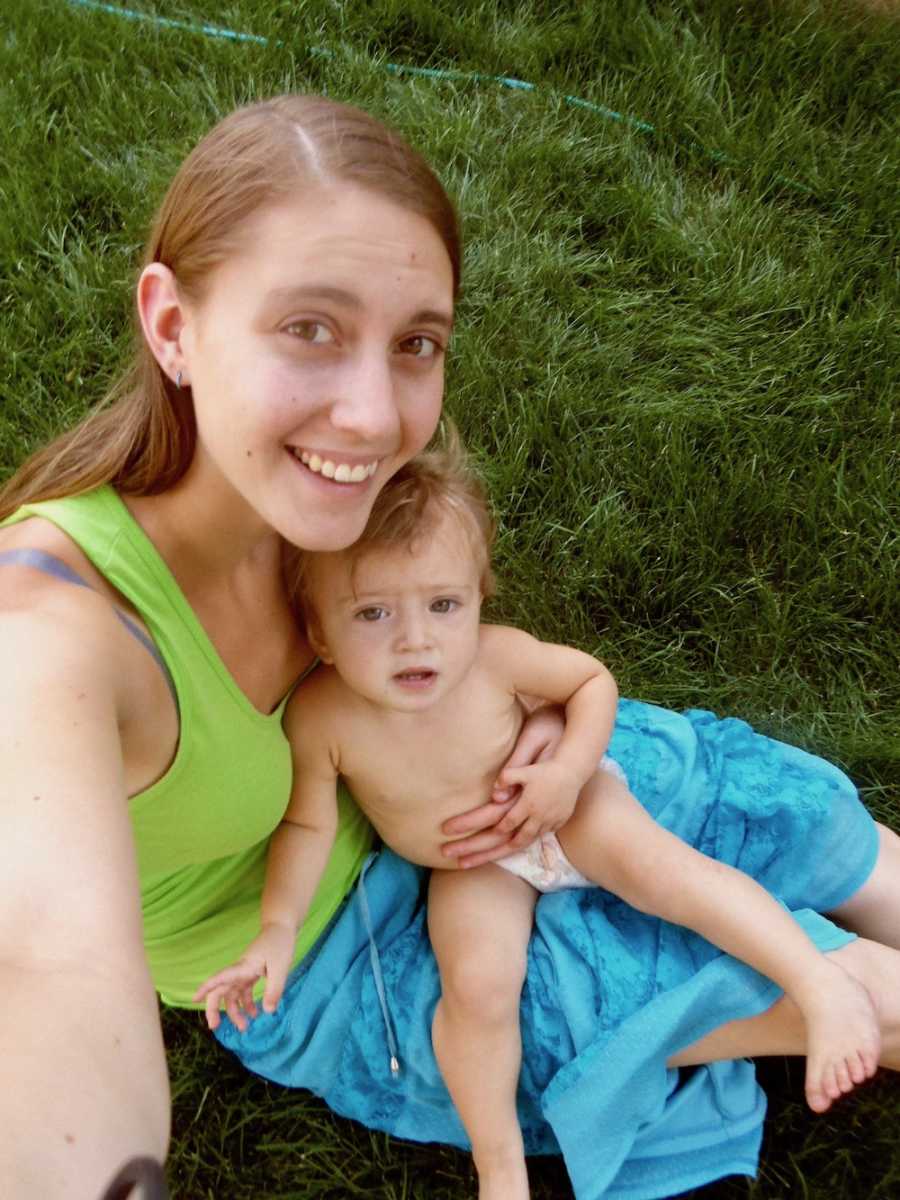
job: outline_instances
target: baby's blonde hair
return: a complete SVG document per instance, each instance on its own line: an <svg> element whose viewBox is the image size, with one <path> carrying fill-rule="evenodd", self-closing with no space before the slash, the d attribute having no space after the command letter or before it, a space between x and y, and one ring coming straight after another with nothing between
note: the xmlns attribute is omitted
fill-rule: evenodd
<svg viewBox="0 0 900 1200"><path fill-rule="evenodd" d="M445 421L445 433L440 446L417 454L387 482L378 495L363 533L353 545L338 552L308 552L299 554L293 585L296 599L307 623L315 624L316 616L313 595L317 562L337 556L350 564L351 572L366 555L379 551L400 549L413 553L428 540L445 517L453 517L466 537L477 564L482 598L488 598L494 593L495 583L490 560L495 533L495 524L484 485L472 468L455 429Z"/></svg>

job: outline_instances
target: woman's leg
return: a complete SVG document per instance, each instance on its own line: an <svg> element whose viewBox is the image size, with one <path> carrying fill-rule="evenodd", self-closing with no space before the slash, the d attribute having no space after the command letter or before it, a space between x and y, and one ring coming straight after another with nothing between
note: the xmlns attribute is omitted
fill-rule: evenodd
<svg viewBox="0 0 900 1200"><path fill-rule="evenodd" d="M431 876L428 905L429 933L441 973L442 995L435 1012L432 1034L435 1053L444 1079L472 1145L474 1161L479 1174L479 1200L527 1200L529 1193L524 1153L515 1100L521 1061L519 1005L536 894L530 885L493 864L466 870L435 870Z"/></svg>
<svg viewBox="0 0 900 1200"><path fill-rule="evenodd" d="M845 927L885 945L900 949L900 836L879 823L878 828L880 845L878 858L874 869L864 885L850 898L828 915Z"/></svg>
<svg viewBox="0 0 900 1200"><path fill-rule="evenodd" d="M771 1008L757 1016L727 1023L672 1056L668 1066L687 1066L734 1058L774 1055L804 1055L806 1050L805 1025L794 1002L784 995ZM891 1069L900 1069L900 952L875 942L860 939L832 952L836 961L868 990L879 1017L882 1039L881 1065Z"/></svg>

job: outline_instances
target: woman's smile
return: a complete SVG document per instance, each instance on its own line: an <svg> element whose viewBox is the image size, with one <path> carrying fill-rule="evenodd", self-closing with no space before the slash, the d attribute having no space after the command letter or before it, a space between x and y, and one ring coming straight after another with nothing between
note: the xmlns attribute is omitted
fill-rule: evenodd
<svg viewBox="0 0 900 1200"><path fill-rule="evenodd" d="M453 314L453 274L446 248L429 221L363 188L342 186L260 211L245 227L239 249L215 271L205 296L194 306L186 305L182 341L197 420L198 446L192 471L202 481L214 480L234 529L272 528L291 543L313 550L343 548L360 535L379 487L430 439L442 410L444 353Z"/></svg>
<svg viewBox="0 0 900 1200"><path fill-rule="evenodd" d="M363 482L374 475L379 465L379 458L366 462L348 461L342 454L304 450L289 446L290 453L313 473L342 484Z"/></svg>

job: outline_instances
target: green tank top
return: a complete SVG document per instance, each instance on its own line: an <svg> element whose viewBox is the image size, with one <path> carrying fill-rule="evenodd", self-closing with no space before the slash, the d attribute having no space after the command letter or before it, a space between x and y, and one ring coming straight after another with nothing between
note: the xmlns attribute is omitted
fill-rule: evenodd
<svg viewBox="0 0 900 1200"><path fill-rule="evenodd" d="M171 675L179 707L180 737L174 760L162 778L129 801L138 858L146 953L156 987L165 1003L193 1008L192 993L207 976L234 961L257 932L268 838L286 810L291 784L291 756L281 721L287 697L271 715L259 712L239 689L161 557L113 488L106 486L79 496L22 506L4 525L33 516L48 519L68 534L109 582L133 604L149 631ZM339 826L334 848L298 937L295 961L299 961L319 936L355 880L373 838L368 823L342 787L339 796Z"/></svg>

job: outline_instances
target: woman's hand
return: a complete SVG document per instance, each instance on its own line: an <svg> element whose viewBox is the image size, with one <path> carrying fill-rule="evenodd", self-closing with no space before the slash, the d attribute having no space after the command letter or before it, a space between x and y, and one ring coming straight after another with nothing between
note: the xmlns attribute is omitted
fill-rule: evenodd
<svg viewBox="0 0 900 1200"><path fill-rule="evenodd" d="M238 963L222 970L204 982L194 995L194 1002L206 1001L205 1011L208 1027L214 1031L220 1023L220 1008L224 1008L233 1024L243 1033L248 1028L248 1018L256 1017L258 1010L252 995L255 983L264 976L267 981L263 997L263 1010L269 1013L274 1012L282 995L293 957L296 933L283 924L272 923L265 926L259 936L251 943Z"/></svg>
<svg viewBox="0 0 900 1200"><path fill-rule="evenodd" d="M531 843L537 835L533 830L544 824L537 809L532 812L529 799L522 794L523 769L552 758L565 727L563 710L555 706L542 706L531 714L524 723L513 751L498 776L489 802L445 822L441 831L454 840L444 843L443 852L448 858L457 859L459 867L472 867L496 860Z"/></svg>

